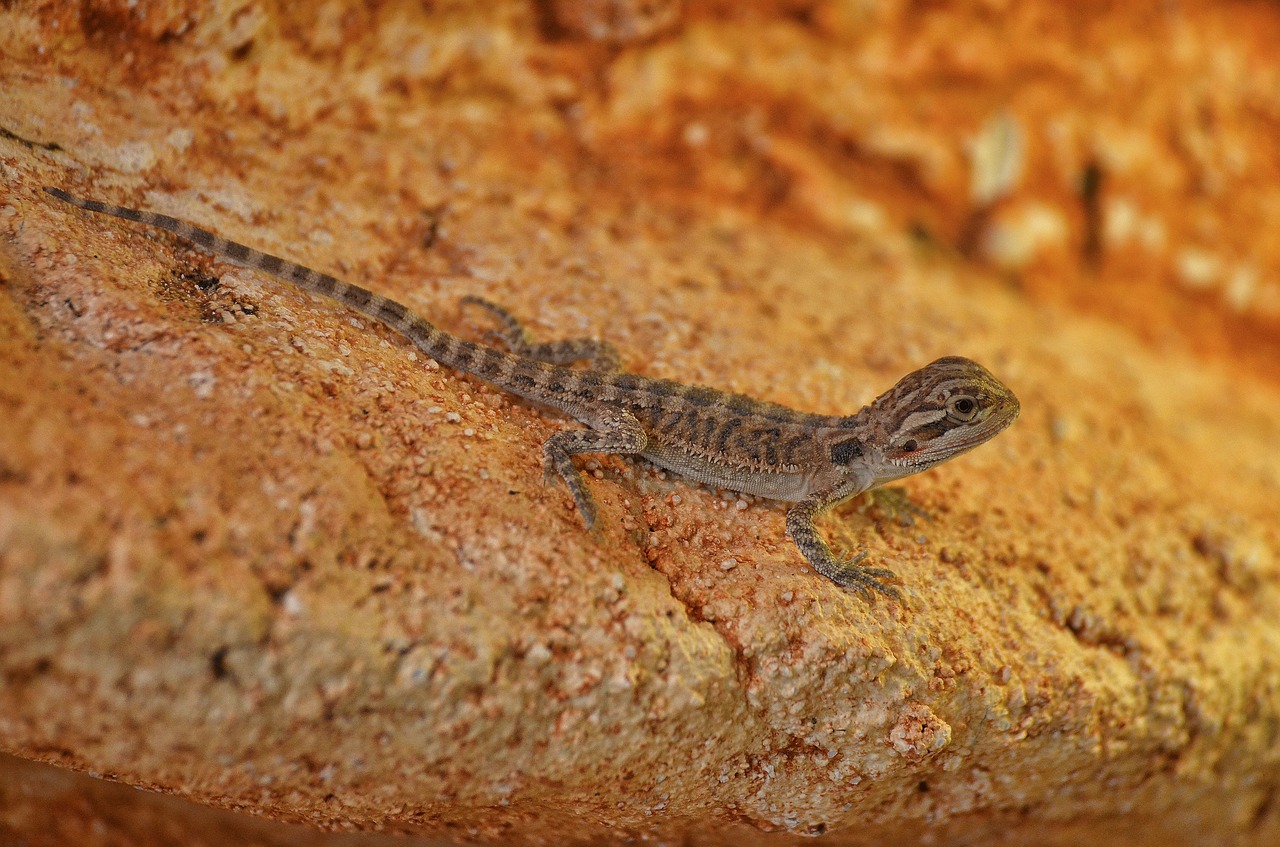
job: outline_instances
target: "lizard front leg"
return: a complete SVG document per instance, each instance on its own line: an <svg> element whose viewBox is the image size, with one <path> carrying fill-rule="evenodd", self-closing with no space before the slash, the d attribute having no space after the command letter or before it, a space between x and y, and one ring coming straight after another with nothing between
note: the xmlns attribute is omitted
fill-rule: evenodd
<svg viewBox="0 0 1280 847"><path fill-rule="evenodd" d="M868 554L864 550L851 557L839 559L818 532L814 522L815 518L841 502L846 497L818 494L802 500L788 511L786 521L788 535L815 570L843 587L856 591L869 601L874 590L900 600L899 590L885 583L898 577L889 569L861 567L861 563Z"/></svg>
<svg viewBox="0 0 1280 847"><path fill-rule="evenodd" d="M593 429L560 431L549 437L543 444L545 476L550 481L557 474L570 490L587 530L594 528L596 517L596 505L581 473L573 463L572 456L587 453L639 454L647 447L648 436L636 418L628 412L618 412L600 417Z"/></svg>

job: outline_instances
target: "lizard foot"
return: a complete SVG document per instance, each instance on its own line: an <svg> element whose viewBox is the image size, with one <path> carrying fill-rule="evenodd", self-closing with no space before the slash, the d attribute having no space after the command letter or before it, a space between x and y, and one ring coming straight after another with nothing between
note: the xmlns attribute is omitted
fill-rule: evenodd
<svg viewBox="0 0 1280 847"><path fill-rule="evenodd" d="M597 511L596 504L583 478L568 456L552 450L544 450L544 469L543 480L544 486L554 487L557 481L563 481L568 488L585 527L591 533L598 529L596 525Z"/></svg>
<svg viewBox="0 0 1280 847"><path fill-rule="evenodd" d="M875 506L887 513L890 518L905 527L914 526L916 518L927 520L932 520L932 515L926 510L911 501L905 489L898 487L886 487L876 489L869 493L870 499Z"/></svg>
<svg viewBox="0 0 1280 847"><path fill-rule="evenodd" d="M845 588L855 591L865 599L869 601L873 599L874 593L878 592L892 598L901 600L901 595L898 589L887 583L899 581L897 575L891 570L883 568L864 567L860 564L868 554L864 551L853 556L835 561L828 575L835 582Z"/></svg>

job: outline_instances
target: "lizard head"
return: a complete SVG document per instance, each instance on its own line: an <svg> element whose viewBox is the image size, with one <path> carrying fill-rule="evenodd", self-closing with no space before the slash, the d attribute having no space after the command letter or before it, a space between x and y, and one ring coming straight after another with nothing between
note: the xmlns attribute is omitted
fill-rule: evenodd
<svg viewBox="0 0 1280 847"><path fill-rule="evenodd" d="M871 407L872 418L879 423L880 447L884 461L876 473L878 484L900 478L932 467L984 443L1009 426L1018 416L1021 406L1014 394L981 365L963 357L945 357L903 377L894 387L874 401Z"/></svg>

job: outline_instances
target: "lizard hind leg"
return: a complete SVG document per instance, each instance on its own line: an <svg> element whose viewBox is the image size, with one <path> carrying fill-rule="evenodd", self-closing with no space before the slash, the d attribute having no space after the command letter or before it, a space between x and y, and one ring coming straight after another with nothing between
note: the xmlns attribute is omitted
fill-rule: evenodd
<svg viewBox="0 0 1280 847"><path fill-rule="evenodd" d="M917 518L925 520L933 520L930 512L913 502L903 488L895 486L876 488L866 493L874 507L884 511L890 519L905 527L914 526Z"/></svg>
<svg viewBox="0 0 1280 847"><path fill-rule="evenodd" d="M581 473L571 460L574 455L588 453L638 454L647 447L647 435L635 417L625 412L611 414L596 422L593 429L581 430L564 430L553 434L543 444L545 478L550 483L557 475L565 482L588 531L595 527L597 511L595 502Z"/></svg>
<svg viewBox="0 0 1280 847"><path fill-rule="evenodd" d="M493 332L493 337L500 341L512 352L530 359L557 365L565 365L584 360L591 370L613 372L620 370L620 358L616 349L609 343L598 339L584 338L538 343L517 318L504 308L480 297L466 296L461 299L462 306L472 305L481 307L497 320L500 328Z"/></svg>

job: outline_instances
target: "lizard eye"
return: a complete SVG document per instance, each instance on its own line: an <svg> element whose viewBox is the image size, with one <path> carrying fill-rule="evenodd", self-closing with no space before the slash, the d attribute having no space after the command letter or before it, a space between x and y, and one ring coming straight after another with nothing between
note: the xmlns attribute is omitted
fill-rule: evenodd
<svg viewBox="0 0 1280 847"><path fill-rule="evenodd" d="M958 422L968 422L974 418L978 410L978 404L972 397L961 395L949 399L946 405L947 416Z"/></svg>

